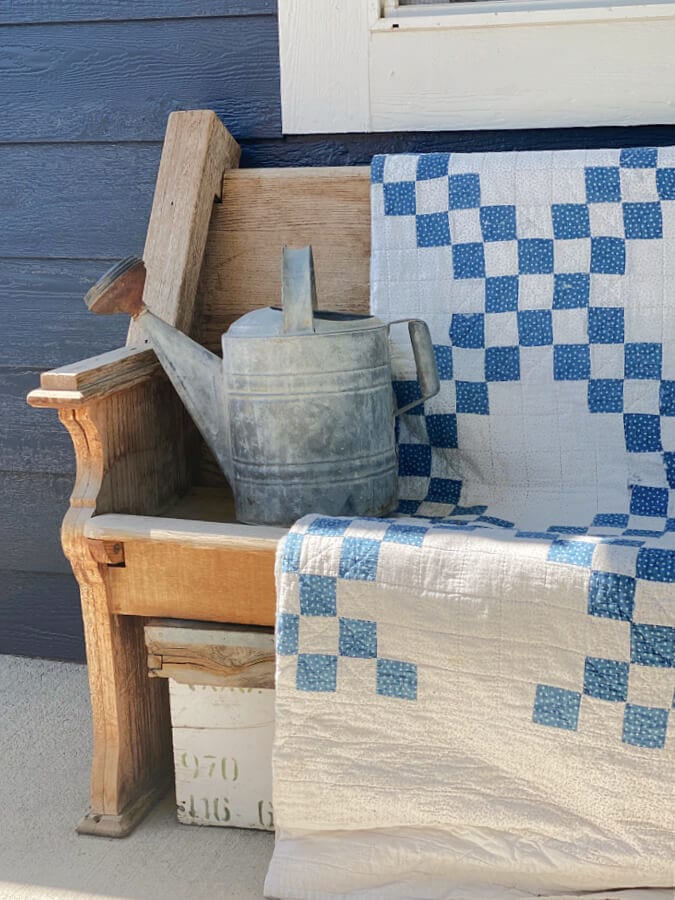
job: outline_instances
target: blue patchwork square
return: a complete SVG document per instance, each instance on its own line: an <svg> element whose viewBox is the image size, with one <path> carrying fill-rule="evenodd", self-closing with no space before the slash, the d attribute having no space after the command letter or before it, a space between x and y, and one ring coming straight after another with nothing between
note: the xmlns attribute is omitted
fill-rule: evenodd
<svg viewBox="0 0 675 900"><path fill-rule="evenodd" d="M486 349L485 360L485 375L486 381L520 381L520 352L518 346L512 347L490 347Z"/></svg>
<svg viewBox="0 0 675 900"><path fill-rule="evenodd" d="M397 409L401 409L411 403L421 400L421 394L419 382L410 380L412 381L396 381L392 382L397 404ZM424 415L424 404L421 402L407 411L407 415Z"/></svg>
<svg viewBox="0 0 675 900"><path fill-rule="evenodd" d="M657 164L657 148L626 148L621 150L620 157L620 166L626 168L654 168Z"/></svg>
<svg viewBox="0 0 675 900"><path fill-rule="evenodd" d="M620 169L616 167L597 166L599 167L585 167L586 200L590 203L615 202L621 201Z"/></svg>
<svg viewBox="0 0 675 900"><path fill-rule="evenodd" d="M666 477L668 484L671 489L675 489L675 452L664 452L663 457L666 473Z"/></svg>
<svg viewBox="0 0 675 900"><path fill-rule="evenodd" d="M675 628L667 626L631 623L631 662L640 665L653 667L670 668L675 667Z"/></svg>
<svg viewBox="0 0 675 900"><path fill-rule="evenodd" d="M624 743L647 748L659 749L664 747L667 732L668 718L668 709L654 708L631 704L627 704L625 710L622 737Z"/></svg>
<svg viewBox="0 0 675 900"><path fill-rule="evenodd" d="M590 347L586 344L571 344L554 346L554 380L582 380L590 378Z"/></svg>
<svg viewBox="0 0 675 900"><path fill-rule="evenodd" d="M336 578L328 576L300 574L299 579L299 586L300 608L301 614L307 616L335 616L337 612L336 603Z"/></svg>
<svg viewBox="0 0 675 900"><path fill-rule="evenodd" d="M518 262L520 274L544 274L553 272L553 240L536 238L518 239Z"/></svg>
<svg viewBox="0 0 675 900"><path fill-rule="evenodd" d="M657 239L662 237L662 224L661 203L657 202L641 202L623 203L624 232L627 239Z"/></svg>
<svg viewBox="0 0 675 900"><path fill-rule="evenodd" d="M452 513L457 516L464 515L474 515L479 516L486 512L487 506L485 505L474 505L466 507L458 505Z"/></svg>
<svg viewBox="0 0 675 900"><path fill-rule="evenodd" d="M550 548L547 556L547 560L564 564L586 567L590 568L595 548L595 544L583 541L575 541L562 539L558 539L553 542Z"/></svg>
<svg viewBox="0 0 675 900"><path fill-rule="evenodd" d="M485 304L486 312L497 312L514 311L518 309L519 280L517 275L504 275L506 276L487 277L485 283Z"/></svg>
<svg viewBox="0 0 675 900"><path fill-rule="evenodd" d="M662 200L671 200L675 199L675 168L658 168L656 172L656 181L658 197Z"/></svg>
<svg viewBox="0 0 675 900"><path fill-rule="evenodd" d="M668 502L669 492L667 488L652 487L639 485L635 485L631 489L630 514L634 515L645 516L655 516L666 517L668 510Z"/></svg>
<svg viewBox="0 0 675 900"><path fill-rule="evenodd" d="M590 295L590 276L585 273L554 274L554 283L553 309L560 309L583 308L588 307Z"/></svg>
<svg viewBox="0 0 675 900"><path fill-rule="evenodd" d="M456 409L458 413L471 413L483 415L489 415L488 385L484 382L472 382L456 381Z"/></svg>
<svg viewBox="0 0 675 900"><path fill-rule="evenodd" d="M461 480L438 478L431 478L425 500L429 502L433 502L447 504L456 504L459 500L462 484Z"/></svg>
<svg viewBox="0 0 675 900"><path fill-rule="evenodd" d="M625 239L614 237L591 237L591 272L598 274L625 274Z"/></svg>
<svg viewBox="0 0 675 900"><path fill-rule="evenodd" d="M420 547L428 530L426 526L419 526L400 524L393 524L388 527L382 542L390 543L394 543Z"/></svg>
<svg viewBox="0 0 675 900"><path fill-rule="evenodd" d="M628 690L629 664L625 662L609 659L586 657L584 673L584 694L599 699L626 702Z"/></svg>
<svg viewBox="0 0 675 900"><path fill-rule="evenodd" d="M489 242L512 240L516 240L516 208L512 205L496 205L480 207L480 223L484 241Z"/></svg>
<svg viewBox="0 0 675 900"><path fill-rule="evenodd" d="M416 174L417 180L422 181L447 176L449 164L450 154L446 153L437 152L422 154L418 157Z"/></svg>
<svg viewBox="0 0 675 900"><path fill-rule="evenodd" d="M287 573L297 573L299 568L303 539L304 535L291 532L285 537L282 554L282 572Z"/></svg>
<svg viewBox="0 0 675 900"><path fill-rule="evenodd" d="M458 448L457 421L456 414L446 414L439 414L427 415L425 420L429 442L432 447L447 448Z"/></svg>
<svg viewBox="0 0 675 900"><path fill-rule="evenodd" d="M417 667L413 664L401 661L382 658L377 660L377 693L384 696L410 700L417 700Z"/></svg>
<svg viewBox="0 0 675 900"><path fill-rule="evenodd" d="M408 215L414 215L416 212L416 199L415 182L409 181L403 182L387 182L383 184L384 202L384 209L385 215L395 216Z"/></svg>
<svg viewBox="0 0 675 900"><path fill-rule="evenodd" d="M281 613L277 619L276 636L276 650L279 655L295 655L298 651L299 616L295 614Z"/></svg>
<svg viewBox="0 0 675 900"><path fill-rule="evenodd" d="M619 413L623 411L623 392L624 382L620 379L591 379L588 383L588 406L591 413Z"/></svg>
<svg viewBox="0 0 675 900"><path fill-rule="evenodd" d="M657 452L662 451L660 419L659 415L639 414L630 414L624 413L624 433L626 445L628 452Z"/></svg>
<svg viewBox="0 0 675 900"><path fill-rule="evenodd" d="M319 516L312 521L307 531L308 534L319 535L326 537L335 537L343 535L347 530L352 522L352 519L344 518L325 517Z"/></svg>
<svg viewBox="0 0 675 900"><path fill-rule="evenodd" d="M354 658L375 658L377 654L377 627L374 621L340 618L339 623L339 655Z"/></svg>
<svg viewBox="0 0 675 900"><path fill-rule="evenodd" d="M669 380L665 380L660 382L659 403L659 411L662 416L675 416L675 381Z"/></svg>
<svg viewBox="0 0 675 900"><path fill-rule="evenodd" d="M588 613L593 616L626 621L631 621L633 613L636 580L630 576L607 572L592 571L589 584L588 601Z"/></svg>
<svg viewBox="0 0 675 900"><path fill-rule="evenodd" d="M453 174L449 176L449 209L460 209L475 208L480 206L480 180L478 174L470 173L464 174Z"/></svg>
<svg viewBox="0 0 675 900"><path fill-rule="evenodd" d="M550 310L520 310L517 314L519 341L521 346L541 346L553 344L552 321L552 314Z"/></svg>
<svg viewBox="0 0 675 900"><path fill-rule="evenodd" d="M452 248L453 266L453 271L455 279L481 278L485 277L484 246L482 243L466 243L462 244L454 244Z"/></svg>
<svg viewBox="0 0 675 900"><path fill-rule="evenodd" d="M660 379L662 366L662 344L643 342L639 343L626 343L624 351L625 378L630 379Z"/></svg>
<svg viewBox="0 0 675 900"><path fill-rule="evenodd" d="M587 534L589 529L585 526L556 525L548 527L547 532L555 532L559 534L576 535L580 535Z"/></svg>
<svg viewBox="0 0 675 900"><path fill-rule="evenodd" d="M514 527L514 523L509 521L492 516L487 516L481 514L476 521L488 524L496 527L508 529Z"/></svg>
<svg viewBox="0 0 675 900"><path fill-rule="evenodd" d="M484 314L480 313L476 314L452 314L449 336L454 346L465 348L480 348L484 347L485 340L484 335Z"/></svg>
<svg viewBox="0 0 675 900"><path fill-rule="evenodd" d="M542 725L576 731L578 727L578 722L581 693L542 684L538 684L536 688L535 699L533 711L533 722Z"/></svg>
<svg viewBox="0 0 675 900"><path fill-rule="evenodd" d="M433 347L439 379L442 380L451 380L453 376L453 371L452 348L446 345L434 345Z"/></svg>
<svg viewBox="0 0 675 900"><path fill-rule="evenodd" d="M621 513L610 513L608 514L599 514L595 515L593 520L592 525L596 527L606 527L623 528L627 527L630 515Z"/></svg>
<svg viewBox="0 0 675 900"><path fill-rule="evenodd" d="M431 247L448 246L451 242L450 236L449 221L447 213L433 213L431 214L422 214L416 216L416 234L418 247Z"/></svg>
<svg viewBox="0 0 675 900"><path fill-rule="evenodd" d="M653 581L663 583L675 583L675 550L657 548L641 547L638 552L636 570L637 577L647 581Z"/></svg>
<svg viewBox="0 0 675 900"><path fill-rule="evenodd" d="M555 239L573 239L590 237L590 220L588 206L584 204L552 204L552 215L554 235Z"/></svg>
<svg viewBox="0 0 675 900"><path fill-rule="evenodd" d="M382 183L384 179L384 167L386 156L384 155L377 155L373 157L371 165L371 181L373 184L378 183Z"/></svg>
<svg viewBox="0 0 675 900"><path fill-rule="evenodd" d="M431 470L431 447L424 444L409 444L400 444L398 448L399 464L399 474L402 476L421 476L426 477L430 476Z"/></svg>
<svg viewBox="0 0 675 900"><path fill-rule="evenodd" d="M380 541L366 538L348 538L344 538L339 566L339 576L344 579L353 580L376 581L380 545Z"/></svg>
<svg viewBox="0 0 675 900"><path fill-rule="evenodd" d="M620 307L591 307L588 311L588 330L589 342L601 344L624 343L624 309Z"/></svg>
<svg viewBox="0 0 675 900"><path fill-rule="evenodd" d="M325 654L300 654L297 661L296 682L296 688L301 691L318 692L335 692L337 682L337 656Z"/></svg>
<svg viewBox="0 0 675 900"><path fill-rule="evenodd" d="M399 499L398 512L404 515L415 516L420 505L420 502L416 500L404 499Z"/></svg>

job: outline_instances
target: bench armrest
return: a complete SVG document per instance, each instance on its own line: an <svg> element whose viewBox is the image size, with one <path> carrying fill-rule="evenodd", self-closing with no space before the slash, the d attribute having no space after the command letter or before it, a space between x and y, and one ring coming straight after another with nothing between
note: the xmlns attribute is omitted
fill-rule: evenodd
<svg viewBox="0 0 675 900"><path fill-rule="evenodd" d="M146 346L132 346L122 348L42 373L39 388L30 392L27 399L30 406L46 408L76 408L129 389L159 374L162 370L153 351Z"/></svg>

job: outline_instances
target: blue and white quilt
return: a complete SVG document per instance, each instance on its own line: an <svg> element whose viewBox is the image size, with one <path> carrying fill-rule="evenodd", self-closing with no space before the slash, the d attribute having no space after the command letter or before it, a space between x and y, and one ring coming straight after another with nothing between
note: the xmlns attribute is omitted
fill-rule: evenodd
<svg viewBox="0 0 675 900"><path fill-rule="evenodd" d="M399 425L400 507L398 517L382 520L306 517L293 528L278 555L277 715L274 764L277 843L265 890L270 897L452 898L456 900L635 889L659 888L672 897L675 816L675 147L616 150L377 156L372 164L372 309L386 321L417 315L430 325L441 381L440 395L404 416ZM394 355L395 389L401 403L420 395L403 335Z"/></svg>

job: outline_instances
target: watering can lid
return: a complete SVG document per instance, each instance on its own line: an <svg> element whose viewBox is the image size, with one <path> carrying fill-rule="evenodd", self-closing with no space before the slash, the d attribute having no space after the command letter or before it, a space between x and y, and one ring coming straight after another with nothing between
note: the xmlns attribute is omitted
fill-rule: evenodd
<svg viewBox="0 0 675 900"><path fill-rule="evenodd" d="M270 307L252 311L233 323L228 332L228 337L269 337L349 332L380 327L383 323L373 316L317 310L317 306L313 259L311 246L295 249L284 246L282 257L282 304L280 308Z"/></svg>

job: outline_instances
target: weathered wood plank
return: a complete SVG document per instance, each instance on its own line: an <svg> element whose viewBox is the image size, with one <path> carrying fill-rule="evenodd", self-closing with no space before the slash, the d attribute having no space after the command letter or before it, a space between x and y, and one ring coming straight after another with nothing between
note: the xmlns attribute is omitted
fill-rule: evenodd
<svg viewBox="0 0 675 900"><path fill-rule="evenodd" d="M0 26L0 41L3 48L3 115L0 119L0 142L161 141L169 113L181 109L214 109L240 138L281 136L276 16L268 16L109 21L96 23L34 25L30 27Z"/></svg>
<svg viewBox="0 0 675 900"><path fill-rule="evenodd" d="M0 259L0 282L3 286L3 295L0 304L0 365L9 366L51 368L67 361L85 358L123 345L127 329L125 318L112 316L97 319L89 314L82 300L85 292L111 264L113 260L82 260Z"/></svg>
<svg viewBox="0 0 675 900"><path fill-rule="evenodd" d="M27 572L47 572L67 574L71 571L60 547L58 526L68 505L68 500L73 484L72 476L47 473L0 471L0 546L2 550L1 568Z"/></svg>
<svg viewBox="0 0 675 900"><path fill-rule="evenodd" d="M27 24L105 21L124 21L183 18L272 15L276 13L277 0L98 0L94 3L89 0L59 0L58 4L51 0L8 0L0 10L0 24Z"/></svg>
<svg viewBox="0 0 675 900"><path fill-rule="evenodd" d="M151 619L145 624L145 640L149 655L148 666L150 674L157 677L171 678L185 684L208 684L242 688L273 688L275 673L275 643L272 629L255 629L250 626L205 625L199 622L186 622L181 620Z"/></svg>
<svg viewBox="0 0 675 900"><path fill-rule="evenodd" d="M78 586L72 574L57 574L32 571L28 572L10 571L3 568L0 572L0 653L53 658L79 662L84 661L83 631ZM48 523L44 530L51 530Z"/></svg>

